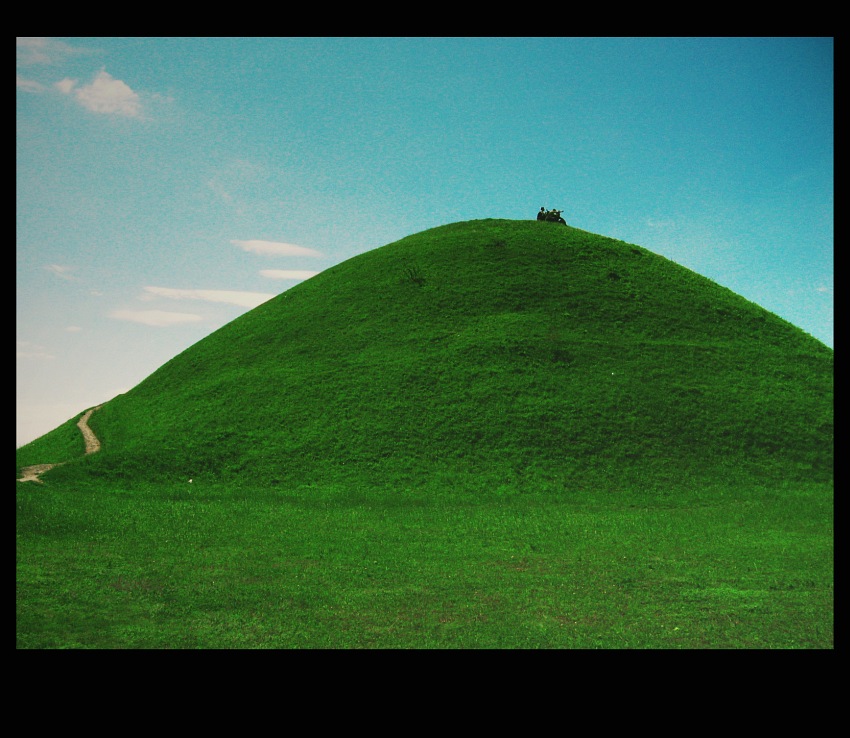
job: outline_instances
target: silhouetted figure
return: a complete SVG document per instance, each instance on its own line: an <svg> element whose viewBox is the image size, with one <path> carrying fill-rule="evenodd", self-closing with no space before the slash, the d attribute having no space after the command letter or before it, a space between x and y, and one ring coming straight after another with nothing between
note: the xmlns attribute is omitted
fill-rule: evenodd
<svg viewBox="0 0 850 738"><path fill-rule="evenodd" d="M561 216L561 210L553 209L547 215L547 220L551 222L555 222L566 225L565 220Z"/></svg>
<svg viewBox="0 0 850 738"><path fill-rule="evenodd" d="M566 225L565 221L561 216L562 211L555 209L546 211L542 206L537 215L537 220L539 221L554 222Z"/></svg>

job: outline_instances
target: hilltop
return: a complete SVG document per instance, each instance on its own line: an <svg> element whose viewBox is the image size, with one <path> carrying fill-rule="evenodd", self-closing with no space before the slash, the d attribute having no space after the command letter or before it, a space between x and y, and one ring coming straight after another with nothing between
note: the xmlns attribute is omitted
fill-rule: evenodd
<svg viewBox="0 0 850 738"><path fill-rule="evenodd" d="M588 485L672 485L729 474L767 478L832 478L833 351L796 327L716 283L640 246L554 223L486 219L446 225L418 233L344 261L246 313L172 359L130 391L105 404L89 421L102 444L102 452L84 457L81 443L73 448L78 460L50 470L45 479L89 475L115 479L236 481L249 475L255 483L291 488L335 482L390 489L430 479L478 481L479 485L509 484L554 494ZM70 422L18 450L18 465L70 460L45 457L71 447Z"/></svg>

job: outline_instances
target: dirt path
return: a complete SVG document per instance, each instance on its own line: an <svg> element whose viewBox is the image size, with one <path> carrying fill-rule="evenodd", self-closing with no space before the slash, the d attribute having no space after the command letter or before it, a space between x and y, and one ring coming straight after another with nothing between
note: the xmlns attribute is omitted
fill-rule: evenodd
<svg viewBox="0 0 850 738"><path fill-rule="evenodd" d="M97 453L100 449L100 443L94 433L88 425L88 421L94 411L99 410L102 404L87 411L80 419L77 424L85 440L85 454ZM21 468L23 476L16 481L20 482L34 481L42 484L40 475L52 468L62 464L40 464Z"/></svg>
<svg viewBox="0 0 850 738"><path fill-rule="evenodd" d="M22 468L23 477L17 479L18 482L37 481L35 482L43 483L39 476L58 464L41 464Z"/></svg>
<svg viewBox="0 0 850 738"><path fill-rule="evenodd" d="M96 436L88 425L88 421L95 410L101 409L102 405L91 409L84 414L80 419L77 424L81 431L85 440L85 453L90 454L100 451L100 443Z"/></svg>

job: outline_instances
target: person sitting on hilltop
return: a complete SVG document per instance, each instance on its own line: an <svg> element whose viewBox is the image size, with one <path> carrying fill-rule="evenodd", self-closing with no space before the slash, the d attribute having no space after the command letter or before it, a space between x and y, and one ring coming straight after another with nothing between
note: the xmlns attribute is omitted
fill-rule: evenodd
<svg viewBox="0 0 850 738"><path fill-rule="evenodd" d="M553 209L547 215L547 220L551 222L557 222L562 224L566 224L564 219L561 216L561 210Z"/></svg>
<svg viewBox="0 0 850 738"><path fill-rule="evenodd" d="M566 226L567 222L561 216L562 211L554 208L551 210L547 210L542 206L539 213L537 213L537 220L542 220L551 223L562 223Z"/></svg>
<svg viewBox="0 0 850 738"><path fill-rule="evenodd" d="M562 211L557 209L548 210L547 212L542 206L537 215L537 221L555 222L566 225L565 221L561 216Z"/></svg>

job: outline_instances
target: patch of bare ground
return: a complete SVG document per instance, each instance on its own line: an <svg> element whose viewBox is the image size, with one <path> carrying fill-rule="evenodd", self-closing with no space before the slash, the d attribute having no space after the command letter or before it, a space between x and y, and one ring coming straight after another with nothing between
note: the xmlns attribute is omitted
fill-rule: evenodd
<svg viewBox="0 0 850 738"><path fill-rule="evenodd" d="M88 421L94 411L98 410L103 405L100 405L87 411L80 419L77 424L83 436L85 443L85 454L97 453L100 449L100 443L95 434L88 425ZM50 469L61 464L39 464L22 468L22 476L16 480L22 482L34 481L40 483L44 482L38 477Z"/></svg>

